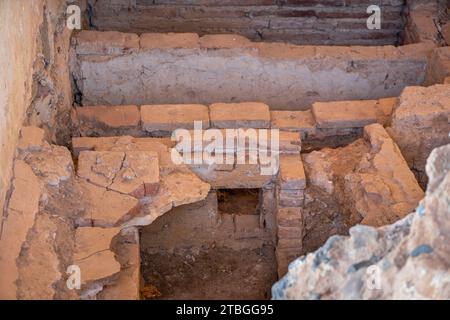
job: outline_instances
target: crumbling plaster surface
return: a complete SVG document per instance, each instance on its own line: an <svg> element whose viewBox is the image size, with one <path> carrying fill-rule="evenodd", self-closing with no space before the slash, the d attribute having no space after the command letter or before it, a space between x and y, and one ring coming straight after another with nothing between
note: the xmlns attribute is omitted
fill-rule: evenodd
<svg viewBox="0 0 450 320"><path fill-rule="evenodd" d="M4 201L12 176L12 164L19 135L20 128L24 123L36 125L46 129L46 133L52 141L61 142L68 137L69 111L72 97L70 81L68 70L68 57L70 38L72 31L66 28L64 15L68 4L77 3L83 9L84 0L73 1L65 0L14 0L14 1L0 1L0 69L0 209L4 208Z"/></svg>
<svg viewBox="0 0 450 320"><path fill-rule="evenodd" d="M398 96L405 86L423 84L427 59L433 48L427 44L415 44L399 47L388 46L380 47L357 47L296 46L287 44L255 43L237 35L226 35L204 36L200 38L195 34L145 34L141 35L112 32L83 31L74 38L73 45L76 52L76 58L72 72L80 90L83 105L109 105L132 104L142 105L151 101L156 104L185 103L195 103L208 104L218 102L260 101L269 104L272 109L306 110L316 101L371 99Z"/></svg>

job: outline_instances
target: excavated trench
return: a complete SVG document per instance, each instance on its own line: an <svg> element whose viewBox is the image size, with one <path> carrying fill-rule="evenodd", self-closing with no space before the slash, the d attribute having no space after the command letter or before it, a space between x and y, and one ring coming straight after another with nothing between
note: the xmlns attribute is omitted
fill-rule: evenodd
<svg viewBox="0 0 450 320"><path fill-rule="evenodd" d="M430 44L412 36L404 14L406 3L402 0L379 1L389 15L383 32L372 33L360 26L368 18L360 13L366 1L342 10L339 6L321 7L313 0L308 8L289 1L256 1L256 5L212 1L210 5L152 1L115 1L114 5L98 0L88 2L90 28L72 36L70 70L76 105L72 115L72 157L55 146L46 145L33 131L23 133L19 156L50 189L50 199L41 207L54 215L67 201L76 215L73 226L65 220L70 250L90 276L78 293L82 299L138 298L150 299L271 299L273 284L285 276L289 264L298 257L314 252L335 235L348 235L350 228L358 224L379 227L394 223L414 211L423 196L425 163L412 150L428 155L433 147L448 142L448 108L440 103L448 97L448 85L420 86L436 75L430 69ZM256 164L175 164L172 157L176 142L169 138L176 129L194 130L194 121L201 121L201 135L210 129L279 130L279 148L277 169L269 175L262 175L263 164L260 154ZM302 32L286 26L294 20L312 27ZM423 122L412 120L409 115L419 113L417 106L429 106L430 113L420 109ZM202 153L206 139L181 155ZM237 159L239 147L222 144L222 149ZM112 269L91 272L94 265L102 265L107 257ZM60 280L58 297L70 296ZM411 141L409 134L413 129L419 141ZM247 152L251 151L250 143L241 146ZM95 241L94 231L100 233L98 245ZM56 174L60 191L54 190ZM432 131L427 123L438 123ZM349 27L355 32L344 36ZM255 131L260 139L264 131Z"/></svg>
<svg viewBox="0 0 450 320"><path fill-rule="evenodd" d="M350 16L343 16L339 7L309 9L301 6L231 6L227 4L162 5L138 2L132 7L118 3L113 9L102 1L95 1L89 8L91 28L103 31L83 31L74 37L72 73L80 106L77 110L77 129L81 136L131 135L137 137L168 137L176 128L193 129L193 120L202 120L202 130L210 128L271 128L283 131L279 175L262 179L248 168L210 168L200 165L190 166L191 170L212 187L204 201L175 207L139 230L142 282L141 293L143 299L270 299L272 285L286 273L288 264L297 257L315 251L334 235L347 235L351 227L359 223L379 226L394 222L412 211L423 194L414 177L383 127L390 124L393 110L398 102L397 98L405 87L424 84L428 53L426 45L407 42L404 46L392 47L402 42L404 1L383 2L391 20L384 21L384 32L370 32L365 25L366 16L360 14L362 3L346 10ZM260 12L260 17L246 21L237 30L232 19L225 19L220 30L209 27L221 19L214 16L215 9L238 15L243 12ZM281 27L289 22L288 11L304 23L316 22L316 29L299 32ZM118 124L107 118L105 105L116 105L114 112L123 119ZM401 172L402 178L392 177L392 169ZM121 16L120 23L112 23L111 16ZM242 103L246 101L262 102L258 106ZM190 14L196 15L195 23L185 16ZM320 45L367 45L325 47ZM386 188L395 190L395 194L385 192ZM145 33L154 31L183 33ZM351 34L343 26L352 27ZM177 18L166 19L169 13Z"/></svg>

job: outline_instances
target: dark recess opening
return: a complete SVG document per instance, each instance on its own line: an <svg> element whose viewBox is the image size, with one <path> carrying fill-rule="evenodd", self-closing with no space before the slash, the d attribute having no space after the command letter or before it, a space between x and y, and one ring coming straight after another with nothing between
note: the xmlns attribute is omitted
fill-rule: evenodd
<svg viewBox="0 0 450 320"><path fill-rule="evenodd" d="M222 189L217 191L218 207L220 213L225 214L252 215L260 215L260 189Z"/></svg>

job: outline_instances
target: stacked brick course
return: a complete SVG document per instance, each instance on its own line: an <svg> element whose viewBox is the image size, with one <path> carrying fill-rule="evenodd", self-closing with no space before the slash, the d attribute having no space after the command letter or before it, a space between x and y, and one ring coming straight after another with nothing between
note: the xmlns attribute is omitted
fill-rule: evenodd
<svg viewBox="0 0 450 320"><path fill-rule="evenodd" d="M193 32L201 35L231 33L243 35L255 41L284 41L303 44L338 44L342 45L359 44L369 44L373 45L394 44L400 41L399 35L403 28L402 12L406 0L376 1L363 0L357 1L329 0L325 1L317 0L302 1L294 0L217 1L199 1L181 0L165 1L127 0L115 1L113 6L106 0L92 1L91 20L93 27L102 30L118 30L126 32ZM368 30L366 23L368 17L367 8L373 4L381 5L382 19L382 30Z"/></svg>

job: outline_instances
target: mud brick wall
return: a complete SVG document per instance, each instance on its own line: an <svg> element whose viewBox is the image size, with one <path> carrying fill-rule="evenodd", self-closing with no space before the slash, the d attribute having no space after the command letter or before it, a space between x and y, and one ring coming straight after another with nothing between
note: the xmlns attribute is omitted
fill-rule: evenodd
<svg viewBox="0 0 450 320"><path fill-rule="evenodd" d="M402 15L406 0L239 0L212 1L198 0L89 0L90 4L89 16L92 29L103 30L114 30L126 32L193 32L201 35L230 33L243 35L255 41L284 41L299 44L353 45L351 44L370 45L397 44L401 41L399 36L404 27ZM369 5L379 5L382 11L382 30L368 30L366 22L369 15L366 11Z"/></svg>
<svg viewBox="0 0 450 320"><path fill-rule="evenodd" d="M328 101L370 99L398 96L405 86L422 84L424 80L428 54L434 49L427 44L414 44L398 47L389 46L377 47L354 46L350 47L300 46L279 43L275 44L252 42L243 37L230 35L208 35L199 38L197 34L135 34L129 33L82 31L72 42L76 53L72 71L83 105L158 104L196 103L203 104L254 101L266 102L272 109L306 110L316 101Z"/></svg>
<svg viewBox="0 0 450 320"><path fill-rule="evenodd" d="M0 212L4 209L4 200L12 178L13 159L15 155L16 144L19 138L19 131L23 124L34 125L44 128L50 140L60 142L67 138L70 121L69 112L72 102L72 90L69 79L68 59L71 31L65 27L65 21L64 17L67 4L78 4L83 8L83 0L72 1L66 0L8 0L0 2L0 143ZM0 213L0 226L2 218Z"/></svg>

